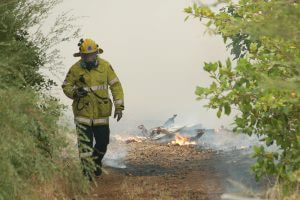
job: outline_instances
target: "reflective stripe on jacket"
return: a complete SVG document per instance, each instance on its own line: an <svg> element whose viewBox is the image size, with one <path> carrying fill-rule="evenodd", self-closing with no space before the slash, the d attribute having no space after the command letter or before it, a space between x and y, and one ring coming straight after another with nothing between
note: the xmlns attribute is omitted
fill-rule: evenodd
<svg viewBox="0 0 300 200"><path fill-rule="evenodd" d="M98 58L98 67L88 70L80 65L81 60L74 64L70 69L66 77L62 86L64 94L73 100L72 107L75 121L81 123L89 125L94 124L109 124L109 116L111 116L112 110L112 102L109 96L108 87L110 88L113 97L115 109L124 110L124 95L123 91L122 86L116 74L109 63L103 59ZM74 99L74 90L81 87L88 92L88 95L82 98Z"/></svg>

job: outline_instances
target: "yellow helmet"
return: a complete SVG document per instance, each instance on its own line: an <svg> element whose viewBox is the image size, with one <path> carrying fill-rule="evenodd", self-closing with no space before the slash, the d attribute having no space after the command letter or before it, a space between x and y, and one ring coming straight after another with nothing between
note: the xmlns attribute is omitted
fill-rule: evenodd
<svg viewBox="0 0 300 200"><path fill-rule="evenodd" d="M74 56L77 57L81 56L81 54L95 53L96 52L100 54L103 53L103 50L100 48L99 47L92 39L85 39L84 41L82 38L78 44L80 53L79 51L79 53L75 53Z"/></svg>

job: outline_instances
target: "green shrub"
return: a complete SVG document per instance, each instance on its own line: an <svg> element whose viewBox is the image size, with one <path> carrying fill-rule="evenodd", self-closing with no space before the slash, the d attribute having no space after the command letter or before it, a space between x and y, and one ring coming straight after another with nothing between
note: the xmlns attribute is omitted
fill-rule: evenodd
<svg viewBox="0 0 300 200"><path fill-rule="evenodd" d="M65 158L63 158L62 153L68 146L66 135L59 131L60 129L57 124L57 120L60 114L60 105L55 101L51 99L44 99L42 109L40 106L41 97L34 92L29 90L22 91L14 89L0 90L0 101L5 103L0 104L1 115L0 118L0 183L0 199L14 199L17 197L25 198L27 194L29 199L33 198L31 190L41 184L45 184L57 181L58 179L66 181L65 185L68 191L72 191L76 194L86 189L84 178L81 175L80 165L76 159L72 158L75 155L69 155L69 162L65 163ZM73 180L73 183L68 183L68 179L72 179L77 177L81 177L81 179ZM77 175L74 177L74 172ZM61 189L57 188L58 192Z"/></svg>
<svg viewBox="0 0 300 200"><path fill-rule="evenodd" d="M274 175L278 177L279 182L283 187L284 194L291 192L299 185L299 177L296 173L300 165L300 86L300 58L300 5L299 1L272 0L268 1L260 0L256 1L240 0L239 2L223 1L221 8L218 12L213 12L210 6L193 4L195 6L186 8L186 12L195 17L205 20L209 31L221 35L236 60L236 64L229 59L225 63L217 62L204 64L204 70L208 72L213 81L210 87L197 87L196 92L198 99L209 99L208 108L217 109L217 116L221 117L222 113L229 115L234 108L239 111L234 120L234 131L250 135L254 134L261 137L267 146L274 144L278 145L279 151L269 152L262 146L253 148L257 162L252 168L258 178L265 175Z"/></svg>
<svg viewBox="0 0 300 200"><path fill-rule="evenodd" d="M58 100L45 92L55 86L55 82L40 73L42 68L57 62L57 51L49 52L55 45L76 35L77 30L73 31L66 16L59 18L59 24L51 30L49 35L45 36L39 31L29 35L29 30L39 26L48 15L49 11L57 4L57 0L46 1L18 0L14 1L0 1L0 8L0 113L0 199L51 199L73 198L78 197L88 189L88 183L82 174L77 152L72 150L71 140L67 137L70 132L57 123L61 116L64 106L60 104Z"/></svg>

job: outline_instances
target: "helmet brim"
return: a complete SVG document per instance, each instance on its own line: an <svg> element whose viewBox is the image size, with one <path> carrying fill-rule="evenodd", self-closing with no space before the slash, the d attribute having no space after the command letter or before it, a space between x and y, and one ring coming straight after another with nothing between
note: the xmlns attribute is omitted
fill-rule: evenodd
<svg viewBox="0 0 300 200"><path fill-rule="evenodd" d="M98 48L97 52L96 50L97 54L102 54L103 53L103 49L99 48ZM81 57L81 54L83 53L79 52L78 53L74 53L73 56L76 57Z"/></svg>

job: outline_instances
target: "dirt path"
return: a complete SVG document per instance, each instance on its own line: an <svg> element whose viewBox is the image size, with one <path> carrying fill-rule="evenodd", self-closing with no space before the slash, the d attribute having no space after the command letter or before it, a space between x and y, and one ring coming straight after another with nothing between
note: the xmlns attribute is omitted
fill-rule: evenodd
<svg viewBox="0 0 300 200"><path fill-rule="evenodd" d="M102 177L97 180L97 185L94 189L92 199L213 199L220 199L220 197L228 188L227 178L236 176L238 178L240 172L242 177L248 181L250 177L245 174L242 169L248 169L248 164L239 159L232 153L229 155L224 154L202 149L196 146L181 146L162 144L157 144L146 142L138 143L137 142L128 144L130 150L127 156L125 169L117 169L106 167L105 169L108 174L104 173ZM243 178L238 180L243 182Z"/></svg>

